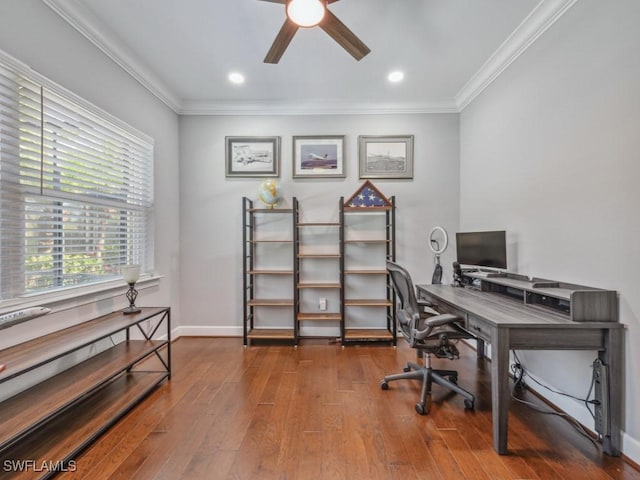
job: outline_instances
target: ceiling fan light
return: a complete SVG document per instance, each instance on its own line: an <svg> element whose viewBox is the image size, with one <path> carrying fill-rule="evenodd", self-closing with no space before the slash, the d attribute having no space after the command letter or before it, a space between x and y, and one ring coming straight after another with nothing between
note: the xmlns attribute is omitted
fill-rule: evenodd
<svg viewBox="0 0 640 480"><path fill-rule="evenodd" d="M289 19L301 27L312 27L318 25L324 17L325 11L325 7L322 1L318 0L291 0L287 5L286 13Z"/></svg>

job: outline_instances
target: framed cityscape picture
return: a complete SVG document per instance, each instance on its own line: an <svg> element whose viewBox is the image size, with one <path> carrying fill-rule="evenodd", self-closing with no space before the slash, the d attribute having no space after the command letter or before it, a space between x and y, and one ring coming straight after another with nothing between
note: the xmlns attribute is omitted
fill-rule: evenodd
<svg viewBox="0 0 640 480"><path fill-rule="evenodd" d="M364 179L413 179L413 135L396 135L394 136L359 136L359 178Z"/></svg>
<svg viewBox="0 0 640 480"><path fill-rule="evenodd" d="M344 136L293 136L293 178L313 178L346 177L345 164L345 155Z"/></svg>
<svg viewBox="0 0 640 480"><path fill-rule="evenodd" d="M225 136L226 164L226 177L279 177L280 153L280 137L235 137Z"/></svg>

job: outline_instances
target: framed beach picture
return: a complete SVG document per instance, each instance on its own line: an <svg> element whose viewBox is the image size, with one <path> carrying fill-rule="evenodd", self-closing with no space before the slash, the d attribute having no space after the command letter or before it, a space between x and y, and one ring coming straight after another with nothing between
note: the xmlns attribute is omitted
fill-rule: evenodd
<svg viewBox="0 0 640 480"><path fill-rule="evenodd" d="M225 136L226 164L226 177L279 177L280 153L280 137L235 137Z"/></svg>
<svg viewBox="0 0 640 480"><path fill-rule="evenodd" d="M413 135L396 135L394 136L359 136L359 177L363 179L369 178L378 179L413 179Z"/></svg>
<svg viewBox="0 0 640 480"><path fill-rule="evenodd" d="M312 178L345 177L345 155L344 136L293 136L293 178Z"/></svg>

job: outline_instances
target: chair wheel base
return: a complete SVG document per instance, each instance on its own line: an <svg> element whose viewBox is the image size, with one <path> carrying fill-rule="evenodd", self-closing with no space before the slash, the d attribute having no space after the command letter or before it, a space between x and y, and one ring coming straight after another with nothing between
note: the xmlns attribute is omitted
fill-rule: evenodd
<svg viewBox="0 0 640 480"><path fill-rule="evenodd" d="M389 385L388 384L385 380L383 380L380 382L380 386L382 390L387 390L389 389Z"/></svg>
<svg viewBox="0 0 640 480"><path fill-rule="evenodd" d="M465 408L470 409L468 410L473 410L474 408L474 401L466 399L464 401Z"/></svg>

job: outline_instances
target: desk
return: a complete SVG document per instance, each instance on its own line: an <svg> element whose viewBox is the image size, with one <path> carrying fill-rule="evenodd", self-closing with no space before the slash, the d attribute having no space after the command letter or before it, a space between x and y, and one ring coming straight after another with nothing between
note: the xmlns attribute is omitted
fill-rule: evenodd
<svg viewBox="0 0 640 480"><path fill-rule="evenodd" d="M621 404L623 351L623 325L617 322L573 322L567 315L536 305L528 305L516 299L498 293L444 285L417 285L418 297L431 303L442 313L451 313L463 319L466 329L478 339L478 358L484 355L484 341L492 345L491 366L493 438L494 449L500 454L507 454L508 412L510 397L509 374L509 349L554 350L597 350L599 359L608 367L609 379L609 392L602 392L609 400L608 414L605 422L608 431L603 435L603 449L605 453L616 456L620 454Z"/></svg>

